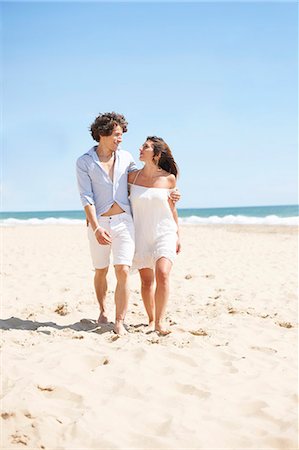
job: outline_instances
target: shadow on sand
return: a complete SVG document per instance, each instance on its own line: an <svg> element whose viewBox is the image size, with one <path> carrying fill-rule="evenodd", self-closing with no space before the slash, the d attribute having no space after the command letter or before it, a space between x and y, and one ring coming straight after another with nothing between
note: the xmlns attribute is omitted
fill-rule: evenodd
<svg viewBox="0 0 299 450"><path fill-rule="evenodd" d="M94 332L98 334L101 334L113 331L114 323L102 324L98 324L95 320L89 319L83 319L78 322L72 324L66 325L59 325L53 322L39 322L30 320L26 320L14 317L7 319L0 319L0 329L5 330L27 330L45 332L45 330L39 330L39 328L53 328L59 330L69 329L80 332L84 331L87 332Z"/></svg>

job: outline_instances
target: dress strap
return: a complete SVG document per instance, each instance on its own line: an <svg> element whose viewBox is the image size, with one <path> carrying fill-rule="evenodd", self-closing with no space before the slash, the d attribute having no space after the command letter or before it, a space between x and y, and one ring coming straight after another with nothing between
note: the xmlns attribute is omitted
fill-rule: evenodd
<svg viewBox="0 0 299 450"><path fill-rule="evenodd" d="M138 171L137 172L137 173L133 181L132 185L134 185L138 177L140 172L142 171L140 170Z"/></svg>

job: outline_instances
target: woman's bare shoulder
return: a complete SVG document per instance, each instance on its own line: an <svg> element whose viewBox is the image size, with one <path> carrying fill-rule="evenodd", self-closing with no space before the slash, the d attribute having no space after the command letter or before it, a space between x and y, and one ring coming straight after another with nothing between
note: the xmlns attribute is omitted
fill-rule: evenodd
<svg viewBox="0 0 299 450"><path fill-rule="evenodd" d="M163 184L167 184L167 188L171 189L171 188L175 187L176 183L176 180L175 175L171 174L163 169L162 168L161 174L160 176L167 182Z"/></svg>
<svg viewBox="0 0 299 450"><path fill-rule="evenodd" d="M172 189L176 187L176 178L174 174L168 174L167 179L169 187L167 188Z"/></svg>
<svg viewBox="0 0 299 450"><path fill-rule="evenodd" d="M129 172L128 175L128 182L130 183L134 182L135 179L137 175L140 171L141 170L136 170L138 171Z"/></svg>

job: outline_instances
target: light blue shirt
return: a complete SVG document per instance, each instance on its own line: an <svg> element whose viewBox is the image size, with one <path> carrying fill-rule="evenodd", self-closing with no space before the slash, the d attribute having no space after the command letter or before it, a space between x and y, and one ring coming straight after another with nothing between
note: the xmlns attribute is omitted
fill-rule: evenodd
<svg viewBox="0 0 299 450"><path fill-rule="evenodd" d="M128 173L137 170L136 164L131 154L126 151L118 149L115 153L115 160L113 176L113 183L106 171L102 167L96 152L97 146L93 146L89 151L78 158L76 166L77 168L77 179L81 200L83 207L90 205L95 205L96 211L96 215L99 216L108 211L115 202L126 212L131 214L131 210L128 195Z"/></svg>

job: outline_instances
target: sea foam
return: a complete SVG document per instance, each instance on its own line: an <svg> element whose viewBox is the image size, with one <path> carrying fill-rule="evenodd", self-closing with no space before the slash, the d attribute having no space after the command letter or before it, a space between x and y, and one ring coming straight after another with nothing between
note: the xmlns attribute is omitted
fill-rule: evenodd
<svg viewBox="0 0 299 450"><path fill-rule="evenodd" d="M241 215L227 215L223 217L215 215L208 217L192 216L183 218L179 218L179 223L183 225L194 225L199 224L203 225L216 224L220 224L257 225L274 225L299 226L299 217L281 217L274 215L269 215L265 217L253 217ZM24 219L17 219L12 217L6 219L0 220L0 226L7 226L50 225L81 225L86 223L86 221L80 219L58 218L50 217L43 219L36 218Z"/></svg>
<svg viewBox="0 0 299 450"><path fill-rule="evenodd" d="M184 218L179 218L180 224L188 224L192 225L197 224L227 224L250 225L276 225L299 226L299 217L279 217L275 215L271 215L264 217L254 217L239 215L227 215L223 217L218 216L214 216L206 217L192 216Z"/></svg>
<svg viewBox="0 0 299 450"><path fill-rule="evenodd" d="M61 218L57 218L49 217L50 218L41 219L37 218L23 219L10 218L1 220L0 223L1 226L8 226L29 225L80 225L86 223L86 221L85 220L75 219Z"/></svg>

